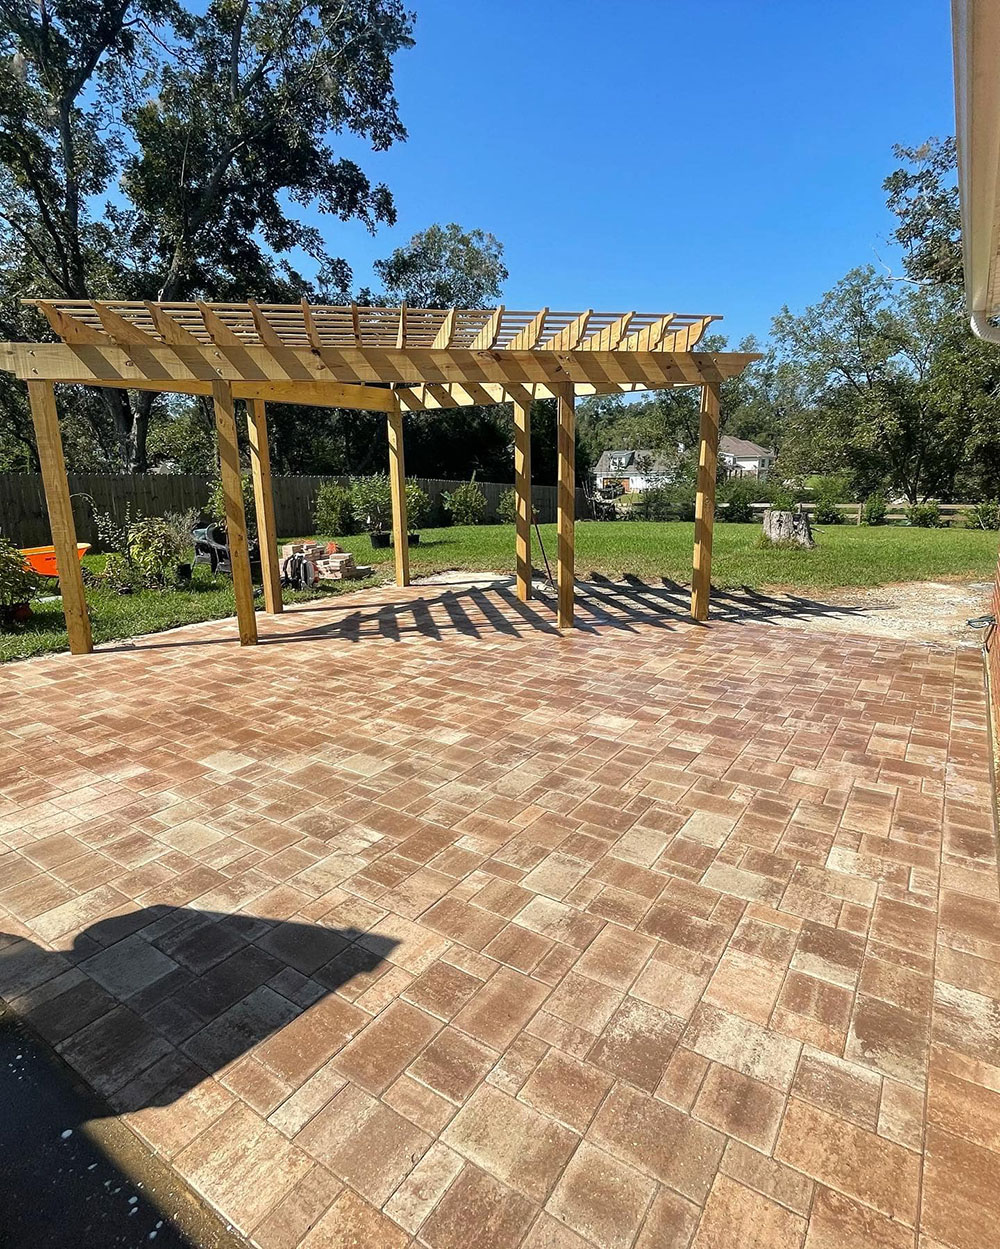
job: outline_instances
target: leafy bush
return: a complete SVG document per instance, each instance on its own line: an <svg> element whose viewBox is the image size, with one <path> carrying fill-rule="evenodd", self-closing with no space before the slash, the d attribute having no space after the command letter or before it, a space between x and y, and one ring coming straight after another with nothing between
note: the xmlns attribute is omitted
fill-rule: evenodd
<svg viewBox="0 0 1000 1249"><path fill-rule="evenodd" d="M407 513L407 522L410 533L426 526L430 518L431 506L430 496L415 482L407 481L405 490Z"/></svg>
<svg viewBox="0 0 1000 1249"><path fill-rule="evenodd" d="M830 474L826 475L815 475L807 479L808 493L814 501L827 500L832 503L842 503L850 501L850 487L849 478L842 474Z"/></svg>
<svg viewBox="0 0 1000 1249"><path fill-rule="evenodd" d="M455 524L464 525L473 525L481 523L487 507L487 501L484 493L473 479L459 486L453 491L443 493L444 506Z"/></svg>
<svg viewBox="0 0 1000 1249"><path fill-rule="evenodd" d="M0 607L11 607L27 602L39 591L41 583L37 575L25 563L24 558L19 549L4 536L0 534Z"/></svg>
<svg viewBox="0 0 1000 1249"><path fill-rule="evenodd" d="M498 520L502 523L509 524L515 523L516 519L517 503L515 490L505 490L501 495L498 502L497 511Z"/></svg>
<svg viewBox="0 0 1000 1249"><path fill-rule="evenodd" d="M180 541L175 529L162 518L146 517L135 522L130 530L127 556L138 574L138 579L143 586L150 588L162 588L174 580L172 573L178 561L187 548Z"/></svg>
<svg viewBox="0 0 1000 1249"><path fill-rule="evenodd" d="M978 501L966 514L966 526L978 528L985 530L1000 530L1000 499Z"/></svg>
<svg viewBox="0 0 1000 1249"><path fill-rule="evenodd" d="M252 542L257 538L258 530L252 480L250 474L241 474L243 501L248 539ZM213 482L208 500L207 511L213 521L224 527L226 523L224 492L221 477L216 477Z"/></svg>
<svg viewBox="0 0 1000 1249"><path fill-rule="evenodd" d="M759 513L755 511L751 505L756 502L767 502L770 495L767 485L753 478L743 477L734 477L719 485L717 492L717 502L727 504L726 508L718 510L719 519L733 523L748 523L758 519Z"/></svg>
<svg viewBox="0 0 1000 1249"><path fill-rule="evenodd" d="M863 525L872 526L885 525L888 513L888 504L882 492L874 492L864 501L861 519Z"/></svg>
<svg viewBox="0 0 1000 1249"><path fill-rule="evenodd" d="M186 552L193 547L192 531L199 523L201 515L200 509L193 508L180 512L168 512L162 518L163 523L172 534L180 551Z"/></svg>
<svg viewBox="0 0 1000 1249"><path fill-rule="evenodd" d="M911 526L925 528L941 527L941 516L940 509L937 503L925 502L926 503L910 505L906 510L907 521Z"/></svg>
<svg viewBox="0 0 1000 1249"><path fill-rule="evenodd" d="M318 534L333 536L345 536L356 532L356 521L351 487L329 482L321 485L317 492L314 509L314 531Z"/></svg>
<svg viewBox="0 0 1000 1249"><path fill-rule="evenodd" d="M388 474L377 474L354 479L350 487L353 512L355 520L367 533L380 533L388 531L391 524L391 490Z"/></svg>
<svg viewBox="0 0 1000 1249"><path fill-rule="evenodd" d="M772 510L779 511L795 511L798 505L798 501L794 493L785 486L777 486L772 489L770 505Z"/></svg>
<svg viewBox="0 0 1000 1249"><path fill-rule="evenodd" d="M129 594L141 586L141 576L135 564L123 553L113 550L106 557L104 568L98 579L100 583L120 594Z"/></svg>
<svg viewBox="0 0 1000 1249"><path fill-rule="evenodd" d="M845 515L839 510L833 497L824 494L817 497L813 517L813 521L818 524L831 525L842 524Z"/></svg>

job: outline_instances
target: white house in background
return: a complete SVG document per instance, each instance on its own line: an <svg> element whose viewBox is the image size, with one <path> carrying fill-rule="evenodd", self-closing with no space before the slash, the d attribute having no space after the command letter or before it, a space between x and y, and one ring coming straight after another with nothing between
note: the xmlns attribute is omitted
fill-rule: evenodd
<svg viewBox="0 0 1000 1249"><path fill-rule="evenodd" d="M774 464L776 457L775 452L751 441L725 435L720 438L719 451L719 461L724 466L727 477L754 477L762 480L767 478Z"/></svg>
<svg viewBox="0 0 1000 1249"><path fill-rule="evenodd" d="M597 490L614 490L620 487L626 493L641 492L670 481L676 469L676 458L660 452L641 450L603 451L594 470L595 482Z"/></svg>
<svg viewBox="0 0 1000 1249"><path fill-rule="evenodd" d="M625 493L639 493L672 480L676 472L677 458L661 452L639 449L635 450L606 451L601 455L594 470L595 486L601 491L622 489ZM720 438L719 459L725 475L766 479L775 461L775 453L750 441L725 435ZM683 455L685 448L679 445L678 453Z"/></svg>

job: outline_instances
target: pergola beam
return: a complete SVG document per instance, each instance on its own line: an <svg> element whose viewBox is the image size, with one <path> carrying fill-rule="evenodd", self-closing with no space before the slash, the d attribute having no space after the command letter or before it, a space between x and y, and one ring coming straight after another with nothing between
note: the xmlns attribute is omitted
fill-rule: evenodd
<svg viewBox="0 0 1000 1249"><path fill-rule="evenodd" d="M513 395L513 414L515 434L514 457L516 594L520 601L527 602L532 596L532 562L531 539L532 516L531 439L531 397L523 392Z"/></svg>
<svg viewBox="0 0 1000 1249"><path fill-rule="evenodd" d="M557 449L558 471L557 506L557 626L561 629L571 629L574 623L575 575L575 418L573 390L571 386L563 386L557 394Z"/></svg>
<svg viewBox="0 0 1000 1249"><path fill-rule="evenodd" d="M692 618L697 621L707 621L709 609L719 433L720 398L717 384L706 383L702 389L699 428L699 454L696 493L691 612Z"/></svg>
<svg viewBox="0 0 1000 1249"><path fill-rule="evenodd" d="M307 383L390 384L408 387L424 383L555 385L567 383L614 387L636 385L657 389L704 383L703 362L723 377L735 376L760 355L749 353L710 353L624 350L620 351L474 350L419 348L274 348L225 342L213 346L125 349L114 344L10 343L17 375L25 379L87 384L106 382L123 386L147 380L166 393L178 382L202 381Z"/></svg>
<svg viewBox="0 0 1000 1249"><path fill-rule="evenodd" d="M402 412L398 408L387 415L389 454L389 475L391 496L395 575L397 586L404 587L409 585L409 543L407 509L405 485L405 467Z"/></svg>
<svg viewBox="0 0 1000 1249"><path fill-rule="evenodd" d="M251 465L265 606L265 610L270 614L282 613L281 578L278 554L273 490L271 476L266 405L264 399L252 399L247 402L247 426L251 457Z"/></svg>
<svg viewBox="0 0 1000 1249"><path fill-rule="evenodd" d="M227 539L236 606L240 645L253 645L258 641L243 495L232 387L224 382L218 382L213 385L213 401L219 449L220 477L223 489Z"/></svg>

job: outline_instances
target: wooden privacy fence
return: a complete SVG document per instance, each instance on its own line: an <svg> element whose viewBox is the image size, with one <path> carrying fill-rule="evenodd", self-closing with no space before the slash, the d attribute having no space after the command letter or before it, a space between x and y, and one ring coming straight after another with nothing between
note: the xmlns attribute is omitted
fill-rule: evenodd
<svg viewBox="0 0 1000 1249"><path fill-rule="evenodd" d="M125 475L69 473L68 478L78 539L96 546L98 538L93 509L107 512L120 521L129 505L133 516L159 516L196 508L203 516L213 481L209 476L189 474L147 474ZM0 474L0 532L22 547L46 545L52 541L40 474ZM304 536L314 532L313 514L319 486L329 482L348 484L348 477L314 476L272 477L277 531L284 537ZM432 524L443 519L443 495L464 483L455 480L412 478L430 496ZM532 502L542 524L556 521L557 486L532 485ZM494 521L502 494L512 489L511 484L477 481L487 500L486 518ZM578 515L587 516L585 492L576 490Z"/></svg>

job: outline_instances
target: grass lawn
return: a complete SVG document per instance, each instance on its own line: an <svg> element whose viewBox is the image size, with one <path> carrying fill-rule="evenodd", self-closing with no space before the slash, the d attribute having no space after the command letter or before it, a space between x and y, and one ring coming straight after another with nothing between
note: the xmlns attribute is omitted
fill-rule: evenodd
<svg viewBox="0 0 1000 1249"><path fill-rule="evenodd" d="M852 525L814 527L815 550L762 549L759 544L760 525L717 523L713 532L713 582L720 586L820 588L873 586L903 581L993 578L1000 534L970 529L922 529L906 527L859 527ZM615 577L627 573L646 579L668 578L686 583L690 581L694 524L679 522L580 522L576 528L576 569L582 578L593 572ZM453 569L514 572L514 526L489 525L423 530L419 545L411 547L411 572L418 575ZM391 572L392 550L373 550L367 535L336 539L355 554L358 563L382 565ZM555 574L556 526L542 525L542 540ZM537 568L544 564L533 534L534 561Z"/></svg>
<svg viewBox="0 0 1000 1249"><path fill-rule="evenodd" d="M225 577L213 577L205 564L194 567L190 588L165 591L152 590L126 595L97 587L87 587L86 593L95 643L128 638L172 628L180 625L233 616L235 605L231 581ZM0 627L0 663L40 654L69 649L60 599L34 603L32 620L7 632ZM371 584L368 580L342 583L329 583L311 592L284 592L285 602L304 601ZM83 563L96 572L102 568L105 556L86 556Z"/></svg>
<svg viewBox="0 0 1000 1249"><path fill-rule="evenodd" d="M906 581L992 579L997 560L998 534L979 530L841 526L815 527L817 546L813 551L761 549L758 525L715 524L713 582L721 587L793 587L797 590L863 587ZM689 583L694 524L678 522L580 522L576 530L576 563L579 576L632 574L651 581L662 577ZM231 582L199 565L189 589L121 595L90 586L87 591L95 641L100 643L235 614ZM448 570L514 572L514 533L512 525L458 526L422 531L420 544L411 548L411 572L416 576ZM59 600L34 604L34 617L28 624L0 634L0 662L68 648ZM392 576L392 550L373 550L367 535L337 539L363 564L375 564L376 579L384 581ZM314 592L285 595L288 602L359 589L371 581L328 584ZM554 573L556 526L544 524L541 535ZM96 571L104 564L102 555L84 559ZM535 565L543 567L537 539L533 537Z"/></svg>

